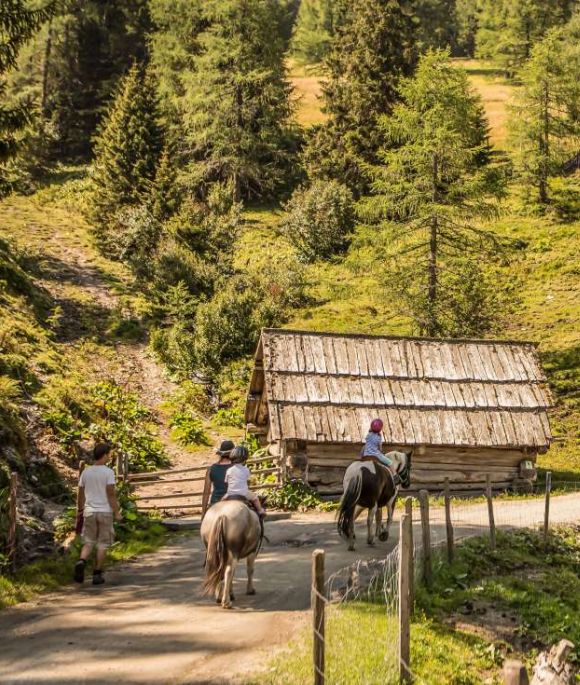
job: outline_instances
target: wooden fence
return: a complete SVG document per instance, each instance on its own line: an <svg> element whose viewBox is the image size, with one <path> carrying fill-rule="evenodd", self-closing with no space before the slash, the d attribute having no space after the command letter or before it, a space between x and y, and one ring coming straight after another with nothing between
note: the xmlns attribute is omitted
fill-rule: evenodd
<svg viewBox="0 0 580 685"><path fill-rule="evenodd" d="M129 483L137 497L137 506L140 511L165 511L182 512L190 514L202 514L209 498L209 483L207 479L207 474L211 464L207 465L139 473L128 473L126 466L117 469L124 481ZM246 462L252 474L250 485L258 492L269 489L280 487L282 480L282 475L280 467L276 465L270 466L274 461L273 457L268 456L250 459ZM154 487L158 489L168 486L174 487L184 486L180 492L165 492L158 494L148 494L146 489ZM275 480L270 482L264 482L263 478L275 474ZM184 500L183 503L175 503L175 500ZM163 501L172 500L164 506Z"/></svg>
<svg viewBox="0 0 580 685"><path fill-rule="evenodd" d="M447 481L444 492L444 506L430 512L429 492L425 490L418 492L420 536L413 537L413 497L406 497L404 512L401 516L398 547L392 553L397 553L398 565L389 569L395 582L388 585L397 589L396 601L391 605L397 607L398 629L398 650L396 667L400 683L410 683L414 680L412 668L410 627L415 592L414 585L417 580L430 589L433 580L432 559L433 548L442 548L444 556L451 564L455 556L456 539L488 534L491 550L496 548L497 516L490 483L488 478L484 505L467 503L454 499ZM326 606L330 603L329 580L324 577L324 550L314 550L312 561L313 663L313 678L315 685L325 685L325 653L327 634L325 626ZM548 540L550 525L550 503L552 484L551 474L547 473L546 478L542 521L541 510L527 521L520 516L515 521L501 520L499 525L504 528L535 527L543 533L544 541ZM506 662L504 673L506 685L520 685L528 682L525 670L519 662ZM443 532L443 537L434 535L433 525ZM470 520L471 530L465 531ZM516 505L525 503L514 501Z"/></svg>

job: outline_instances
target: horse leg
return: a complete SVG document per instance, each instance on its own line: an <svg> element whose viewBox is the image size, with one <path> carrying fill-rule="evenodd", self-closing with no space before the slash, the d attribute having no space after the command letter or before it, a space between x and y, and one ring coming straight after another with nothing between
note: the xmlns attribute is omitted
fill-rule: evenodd
<svg viewBox="0 0 580 685"><path fill-rule="evenodd" d="M376 513L378 508L376 504L371 508L369 508L367 516L367 543L370 547L375 545L374 539L375 535L375 531L373 530L373 526L375 522Z"/></svg>
<svg viewBox="0 0 580 685"><path fill-rule="evenodd" d="M393 519L395 500L394 496L393 498L387 505L387 517L386 528L382 530L381 537L382 540L387 541L389 537L390 526L391 526Z"/></svg>
<svg viewBox="0 0 580 685"><path fill-rule="evenodd" d="M232 602L233 594L232 590L233 586L233 579L237 562L237 561L230 552L224 576L223 590L222 603L221 601L222 607L227 609L232 607Z"/></svg>
<svg viewBox="0 0 580 685"><path fill-rule="evenodd" d="M220 604L221 602L223 586L223 581L221 581L217 584L215 592L215 600L217 604Z"/></svg>
<svg viewBox="0 0 580 685"><path fill-rule="evenodd" d="M388 531L383 530L382 525L382 508L377 506L376 519L376 532L378 537L380 541L386 541L388 538Z"/></svg>
<svg viewBox="0 0 580 685"><path fill-rule="evenodd" d="M256 554L252 554L247 557L247 588L246 595L255 595L256 591L253 584L254 568L256 558Z"/></svg>

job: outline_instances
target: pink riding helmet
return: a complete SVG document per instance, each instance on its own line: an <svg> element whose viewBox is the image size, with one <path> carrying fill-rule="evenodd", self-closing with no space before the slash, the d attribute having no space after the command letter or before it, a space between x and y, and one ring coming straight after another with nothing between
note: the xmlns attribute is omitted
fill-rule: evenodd
<svg viewBox="0 0 580 685"><path fill-rule="evenodd" d="M370 428L372 432L379 433L381 432L383 428L383 424L382 420L377 418L377 419L372 420Z"/></svg>

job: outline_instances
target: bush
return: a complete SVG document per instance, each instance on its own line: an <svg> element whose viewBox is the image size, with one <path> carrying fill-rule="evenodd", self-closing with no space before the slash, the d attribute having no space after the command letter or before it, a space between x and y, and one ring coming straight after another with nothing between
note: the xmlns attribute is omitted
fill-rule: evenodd
<svg viewBox="0 0 580 685"><path fill-rule="evenodd" d="M190 409L179 409L172 414L169 422L171 429L171 435L180 444L186 446L205 445L210 444L201 419Z"/></svg>
<svg viewBox="0 0 580 685"><path fill-rule="evenodd" d="M300 480L293 480L285 483L281 488L270 490L267 495L266 501L268 506L271 507L291 511L302 511L310 509L316 509L325 511L329 511L337 508L335 503L322 501L317 492Z"/></svg>
<svg viewBox="0 0 580 685"><path fill-rule="evenodd" d="M282 231L295 248L303 261L312 262L318 259L328 260L333 256L343 252L347 249L355 221L353 198L351 191L344 185L335 181L316 181L309 187L296 190L286 207L288 215L282 223Z"/></svg>

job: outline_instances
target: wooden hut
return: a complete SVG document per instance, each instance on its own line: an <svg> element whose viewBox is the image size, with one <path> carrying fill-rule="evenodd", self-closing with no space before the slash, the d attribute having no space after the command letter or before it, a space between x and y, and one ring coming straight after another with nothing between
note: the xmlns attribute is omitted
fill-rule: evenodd
<svg viewBox="0 0 580 685"><path fill-rule="evenodd" d="M547 451L551 438L547 414L551 398L532 343L482 340L438 340L422 338L332 334L266 328L260 337L246 407L246 425L279 461L284 474L302 477L322 493L339 494L345 467L358 456L372 418L379 417L384 421L384 442L387 450L413 448L412 488L438 490L447 476L456 490L482 490L489 473L496 488L505 488L534 477L536 455Z"/></svg>

